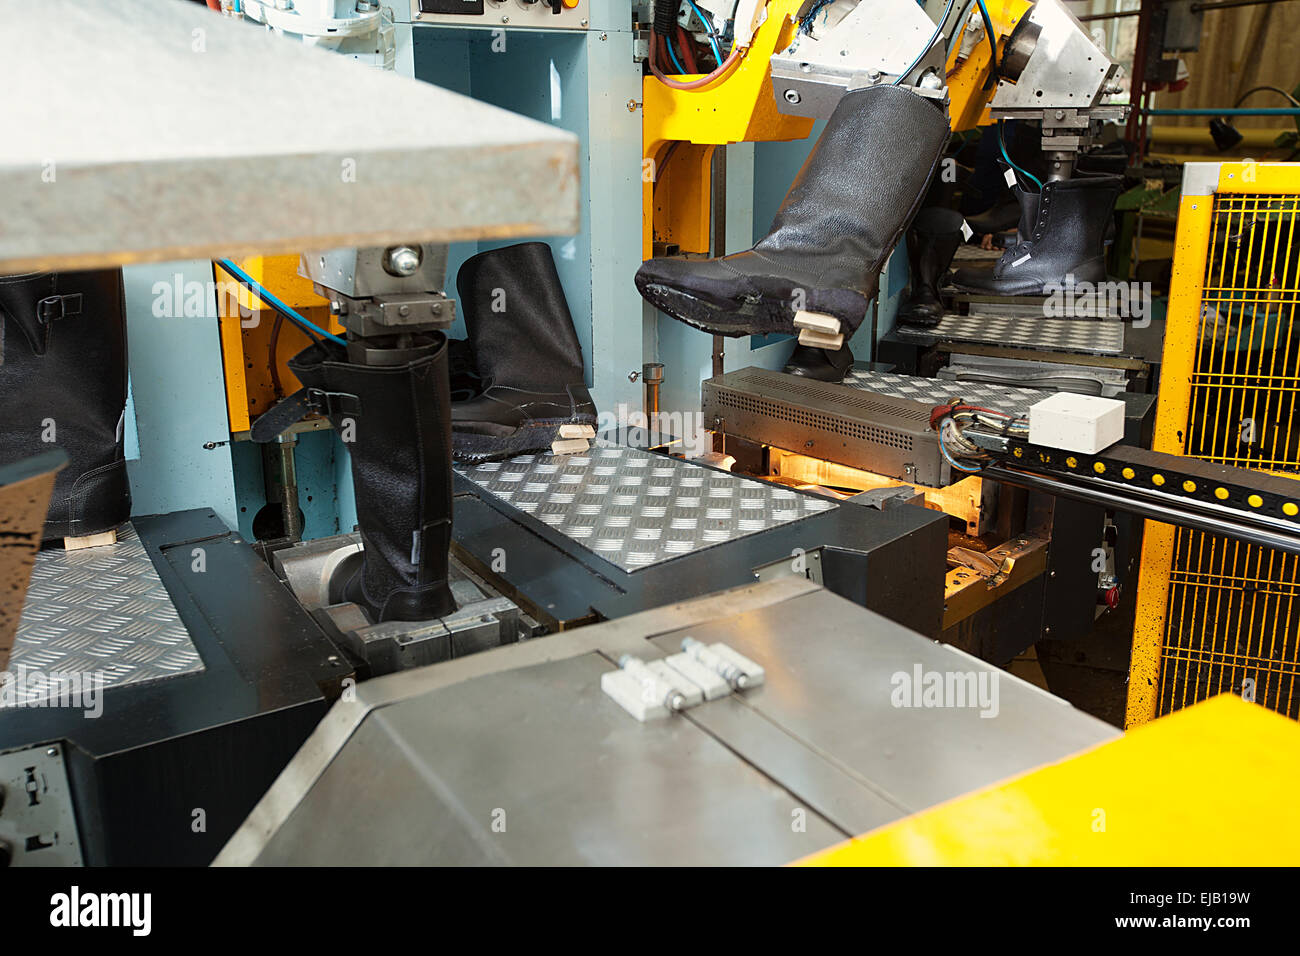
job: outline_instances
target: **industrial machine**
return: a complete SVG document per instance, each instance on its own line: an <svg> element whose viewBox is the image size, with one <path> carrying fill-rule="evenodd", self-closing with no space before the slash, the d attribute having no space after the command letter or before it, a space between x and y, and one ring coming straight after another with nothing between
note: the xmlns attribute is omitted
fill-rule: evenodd
<svg viewBox="0 0 1300 956"><path fill-rule="evenodd" d="M64 706L0 708L0 844L14 864L786 863L1119 738L1120 732L1001 668L1040 637L1084 632L1136 572L1137 520L1147 517L1300 554L1300 501L1288 479L1150 450L1154 397L1126 388L1150 368L1142 330L1101 318L1081 346L979 354L1000 315L968 311L966 329L895 338L836 385L735 364L765 346L712 350L712 377L662 361L659 319L638 303L626 265L659 252L716 253L728 247L728 145L801 139L846 91L895 82L947 109L955 130L1012 117L1039 122L1054 179L1069 179L1080 147L1124 108L1107 103L1117 68L1056 0L947 3L937 24L910 0L707 0L672 9L604 0L222 2L225 17L167 0L138 0L130 13L50 0L28 11L34 34L75 44L60 56L108 82L57 81L48 95L85 124L25 138L0 163L0 272L128 264L127 304L144 331L131 359L167 372L163 390L136 369L138 511L110 549L39 554L13 660L83 672L111 664L101 719ZM573 306L603 426L584 448L474 463L422 462L445 479L453 514L416 530L410 550L448 549L449 608L410 621L383 617L339 587L365 558L367 525L385 516L357 511L342 423L358 412L356 393L298 383L285 359L314 336L334 343L350 370L378 371L417 361L459 325L446 276L480 245L548 235ZM203 257L173 274L230 284L194 317L151 310L180 256ZM213 124L232 77L256 72L263 94L242 104L256 143ZM665 75L660 64L689 34L712 49L713 69ZM187 105L163 136L136 105L163 95ZM74 172L67 190L46 191L32 173L50 158ZM662 375L688 378L689 408L660 407ZM165 432L166 411L202 391L202 416ZM87 644L83 607L119 614L102 640ZM17 119L34 132L51 104L34 99ZM9 39L0 61L48 57ZM163 357L189 351L196 367L174 371ZM933 376L933 355L967 356ZM839 334L810 318L808 341ZM157 71L114 71L123 56Z"/></svg>
<svg viewBox="0 0 1300 956"><path fill-rule="evenodd" d="M378 254L357 250L316 254L322 280L351 329L396 326L396 347L418 319L424 329L446 325L438 246L453 236L508 236L534 230L573 230L576 204L575 142L565 134L471 100L287 42L189 5L158 1L113 10L55 2L32 9L27 41L5 33L4 61L18 76L35 75L30 57L48 56L30 37L62 47L95 81L68 75L17 101L14 122L32 133L12 139L0 165L5 194L0 268L5 274L267 251L312 250L362 236L383 243ZM205 377L204 359L216 356L214 281L187 288L184 272L153 274L144 265L144 296L134 314L160 324L133 338L131 361L152 360L151 345L174 357L189 345L189 320L207 331L207 341L169 374L135 375L135 399L140 403L135 514L111 545L74 552L48 548L37 554L4 679L0 726L0 846L5 864L202 864L208 862L334 700L347 695L368 664L335 644L221 511L221 500L150 514L142 509L213 492L203 481L206 462L168 459L192 446L203 416L189 417L172 450L156 423L221 381ZM412 170L443 175L473 156L472 175L495 181L501 151L555 171L552 191L500 190L488 203L434 195L411 180ZM269 91L244 118L276 133L249 143L210 121L232 78L247 71L263 77ZM35 472L6 475L6 485L31 489L10 518L19 525L36 499ZM163 134L151 130L161 94L186 103ZM378 100L422 120L394 129L368 107ZM304 82L340 91L327 103L295 105ZM150 480L169 470L188 479L162 498L151 494ZM229 443L221 440L199 450L202 457ZM68 118L62 125L45 123L52 111ZM181 182L202 181L211 189L189 190ZM307 176L309 189L285 189ZM362 362L386 359L362 349Z"/></svg>

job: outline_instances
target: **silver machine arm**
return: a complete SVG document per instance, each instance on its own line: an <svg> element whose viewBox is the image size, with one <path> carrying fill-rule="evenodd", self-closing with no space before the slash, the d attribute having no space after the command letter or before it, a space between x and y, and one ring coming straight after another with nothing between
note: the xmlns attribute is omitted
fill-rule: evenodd
<svg viewBox="0 0 1300 956"><path fill-rule="evenodd" d="M985 21L978 3L949 2L938 25L912 0L813 0L800 12L804 18L792 44L771 58L773 85L778 108L786 114L827 119L843 93L875 85L906 85L920 95L947 103L949 95L945 74L951 40L961 29L959 59L988 41ZM1041 124L1043 149L1052 181L1071 177L1077 152L1087 147L1105 122L1123 121L1129 107L1105 101L1123 90L1119 83L1120 68L1059 0L1038 0L998 44L1001 53L996 66L996 86L972 95L987 97L990 118L1029 120Z"/></svg>

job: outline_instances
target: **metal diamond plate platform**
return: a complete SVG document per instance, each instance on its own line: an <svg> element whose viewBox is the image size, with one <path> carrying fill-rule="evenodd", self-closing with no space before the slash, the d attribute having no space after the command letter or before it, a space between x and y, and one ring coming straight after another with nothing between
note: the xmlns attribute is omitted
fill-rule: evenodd
<svg viewBox="0 0 1300 956"><path fill-rule="evenodd" d="M900 325L895 331L896 337L905 340L917 339L999 345L1048 351L1062 351L1087 354L1118 355L1124 352L1124 322L1087 319L1046 318L1037 316L1003 316L947 314L934 328L912 329Z"/></svg>
<svg viewBox="0 0 1300 956"><path fill-rule="evenodd" d="M838 506L834 502L688 463L600 441L587 454L569 456L527 455L460 469L463 475L485 490L551 526L622 569L632 572L708 547L782 525Z"/></svg>
<svg viewBox="0 0 1300 956"><path fill-rule="evenodd" d="M944 404L956 396L969 403L979 404L1010 413L1024 411L1047 396L1049 392L988 383L964 382L919 377L853 368L842 384L859 389L909 399L932 406Z"/></svg>
<svg viewBox="0 0 1300 956"><path fill-rule="evenodd" d="M9 664L10 672L26 671L25 679L16 686L15 701L26 704L50 696L52 674L100 674L104 688L160 679L203 670L203 664L145 548L129 524L121 529L115 545L76 551L42 550L37 556Z"/></svg>

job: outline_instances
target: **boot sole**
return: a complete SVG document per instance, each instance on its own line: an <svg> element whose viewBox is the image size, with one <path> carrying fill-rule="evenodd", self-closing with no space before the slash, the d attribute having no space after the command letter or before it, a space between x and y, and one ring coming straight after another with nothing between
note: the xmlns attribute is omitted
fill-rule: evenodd
<svg viewBox="0 0 1300 956"><path fill-rule="evenodd" d="M594 430L597 423L595 415L578 415L567 418L540 420L521 427L510 435L500 437L453 431L453 458L458 461L475 464L532 453L544 452L550 453L554 442L572 440L563 438L560 433L563 426L576 425L589 426Z"/></svg>
<svg viewBox="0 0 1300 956"><path fill-rule="evenodd" d="M750 334L793 333L794 310L765 298L735 300L725 307L657 283L649 283L641 292L655 307L682 322L703 331L728 337L739 337Z"/></svg>
<svg viewBox="0 0 1300 956"><path fill-rule="evenodd" d="M857 293L841 290L811 295L801 310L793 309L794 290L785 287L768 289L759 295L745 295L721 303L717 300L703 298L658 282L637 282L638 289L644 298L661 311L683 323L709 333L730 337L770 334L798 334L801 330L795 326L796 316L801 312L820 314L838 320L845 339L851 337L867 314L870 302ZM850 309L842 298L838 307L823 300L834 295L847 296L863 300Z"/></svg>

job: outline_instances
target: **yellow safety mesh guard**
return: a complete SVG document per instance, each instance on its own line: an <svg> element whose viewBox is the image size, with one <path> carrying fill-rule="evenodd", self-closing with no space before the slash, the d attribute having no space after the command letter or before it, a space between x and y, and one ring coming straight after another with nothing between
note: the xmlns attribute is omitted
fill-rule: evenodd
<svg viewBox="0 0 1300 956"><path fill-rule="evenodd" d="M1156 427L1155 450L1300 478L1300 329L1295 321L1300 292L1300 238L1296 234L1300 197L1300 165L1221 163L1218 191L1212 196L1184 196L1181 202ZM1127 723L1132 726L1222 692L1236 693L1293 718L1300 716L1296 679L1300 671L1300 564L1295 556L1197 531L1148 522L1144 541L1128 699Z"/></svg>

